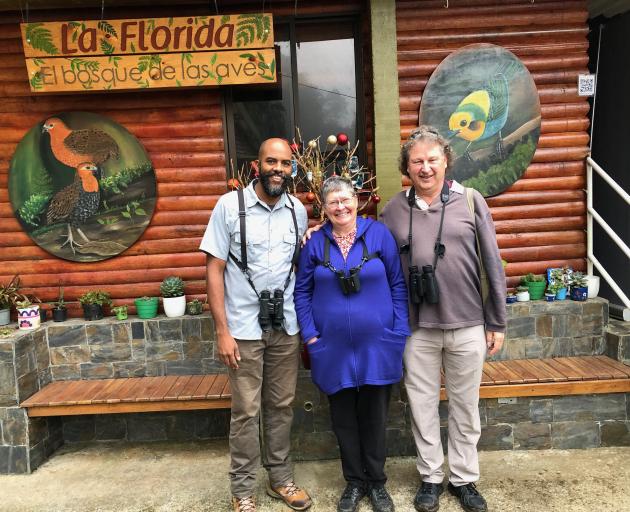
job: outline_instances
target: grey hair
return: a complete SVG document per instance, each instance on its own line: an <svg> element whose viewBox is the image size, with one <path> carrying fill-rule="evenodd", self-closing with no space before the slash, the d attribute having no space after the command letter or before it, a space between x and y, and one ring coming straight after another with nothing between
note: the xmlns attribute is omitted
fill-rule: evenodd
<svg viewBox="0 0 630 512"><path fill-rule="evenodd" d="M442 136L436 128L426 125L422 125L412 131L407 140L402 146L399 162L399 167L400 171L403 175L408 176L409 152L414 145L419 142L430 142L440 146L447 160L447 165L450 165L451 155L451 148L446 138Z"/></svg>
<svg viewBox="0 0 630 512"><path fill-rule="evenodd" d="M333 192L347 191L351 193L353 197L356 196L356 192L352 183L351 179L341 176L333 175L324 181L321 189L320 196L322 204L326 204L326 199L329 194Z"/></svg>

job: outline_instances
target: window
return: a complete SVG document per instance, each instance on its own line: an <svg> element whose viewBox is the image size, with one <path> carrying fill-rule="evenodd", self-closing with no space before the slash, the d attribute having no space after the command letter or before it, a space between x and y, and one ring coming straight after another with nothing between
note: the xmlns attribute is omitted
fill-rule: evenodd
<svg viewBox="0 0 630 512"><path fill-rule="evenodd" d="M260 143L267 138L277 136L292 140L297 136L295 129L299 128L302 140L307 141L318 136L323 149L327 135L345 132L353 143L358 139L364 140L362 113L358 101L362 96L358 61L360 57L357 42L358 23L354 19L332 19L312 21L293 20L275 23L275 41L280 53L279 61L280 85L272 88L252 86L235 87L226 102L226 109L229 155L237 170L256 158ZM364 161L363 154L359 154L360 160ZM359 148L364 151L365 143Z"/></svg>

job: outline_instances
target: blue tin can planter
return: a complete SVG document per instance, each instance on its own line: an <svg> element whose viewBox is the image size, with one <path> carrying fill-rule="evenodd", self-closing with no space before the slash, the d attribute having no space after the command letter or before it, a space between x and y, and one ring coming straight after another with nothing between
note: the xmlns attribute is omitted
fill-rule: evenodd
<svg viewBox="0 0 630 512"><path fill-rule="evenodd" d="M556 300L556 295L552 293L547 293L546 292L545 297L546 302L552 302Z"/></svg>
<svg viewBox="0 0 630 512"><path fill-rule="evenodd" d="M562 288L556 292L555 298L558 300L565 300L567 295L567 290L566 288Z"/></svg>
<svg viewBox="0 0 630 512"><path fill-rule="evenodd" d="M506 296L506 303L510 304L513 303L517 302L517 299L516 295L510 295Z"/></svg>
<svg viewBox="0 0 630 512"><path fill-rule="evenodd" d="M577 301L586 301L588 297L588 288L586 287L572 287L571 290L571 299Z"/></svg>

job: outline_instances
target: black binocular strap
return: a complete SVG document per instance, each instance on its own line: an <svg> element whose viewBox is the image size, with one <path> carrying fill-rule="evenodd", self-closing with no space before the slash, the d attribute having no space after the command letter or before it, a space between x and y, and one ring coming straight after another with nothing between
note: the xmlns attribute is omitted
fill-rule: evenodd
<svg viewBox="0 0 630 512"><path fill-rule="evenodd" d="M324 260L319 262L319 264L329 269L333 272L344 276L344 272L335 268L330 262L330 249L331 245L330 240L326 235L325 237L324 248ZM367 246L363 235L359 239L362 243L363 250L362 251L362 259L360 263L356 266L349 270L354 271L360 271L364 264L371 259L380 258L379 252L375 252L371 254L368 254Z"/></svg>
<svg viewBox="0 0 630 512"><path fill-rule="evenodd" d="M443 257L445 252L445 247L441 242L441 238L446 205L449 197L449 187L445 179L440 196L442 206L440 222L437 236L434 248L434 255L433 268L435 271L439 257ZM412 241L413 221L413 207L415 203L415 189L411 186L408 197L409 213L409 220L408 243L409 246L408 255L409 268L413 265L412 260L412 255L413 245Z"/></svg>
<svg viewBox="0 0 630 512"><path fill-rule="evenodd" d="M253 283L248 267L246 239L246 213L243 189L239 187L236 191L238 200L239 212L241 259L240 261L229 251L229 256L244 274L250 286L259 298L260 296ZM286 290L289 284L293 270L293 266L297 263L297 259L299 252L299 230L293 202L287 193L286 197L291 205L290 209L294 226L296 243L289 272L284 285L284 290Z"/></svg>

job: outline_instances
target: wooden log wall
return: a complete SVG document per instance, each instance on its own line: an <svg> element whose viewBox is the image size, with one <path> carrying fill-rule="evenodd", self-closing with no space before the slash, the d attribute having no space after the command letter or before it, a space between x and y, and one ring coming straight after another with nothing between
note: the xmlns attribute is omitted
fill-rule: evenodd
<svg viewBox="0 0 630 512"><path fill-rule="evenodd" d="M542 273L549 267L568 265L584 271L586 252L585 161L588 151L589 135L588 100L577 95L577 75L588 72L587 10L585 1L523 0L451 0L447 9L444 0L404 0L397 2L397 38L402 142L418 124L418 113L423 90L436 66L452 52L466 45L476 43L490 43L502 46L514 53L528 68L536 84L541 102L542 122L540 139L532 162L521 179L500 195L487 199L495 222L502 256L508 263L506 270L508 286L514 286L521 275L531 272Z"/></svg>
<svg viewBox="0 0 630 512"><path fill-rule="evenodd" d="M89 93L65 95L38 95L30 93L19 29L20 13L2 13L0 17L0 283L7 283L15 273L20 274L25 293L34 294L43 301L56 300L59 285L64 285L66 300L73 300L90 289L102 289L111 293L115 303L132 305L134 298L144 295L159 295L159 284L164 277L174 274L185 279L187 296L205 299L205 255L197 250L210 214L220 195L226 192L226 170L222 94L219 89L198 89L110 93ZM39 248L24 232L13 214L8 192L8 173L10 161L18 143L32 126L53 114L65 111L88 111L107 116L126 127L146 148L156 173L158 198L152 221L140 239L122 255L96 263L78 263L60 259ZM273 2L270 10L276 17L358 13L364 2L357 0L343 4L328 2L325 6L301 3L296 10L294 1ZM143 18L154 16L208 15L208 4L194 6L156 7L150 11L137 8L106 10L106 18ZM97 14L95 10L30 11L30 21L81 19L93 19ZM221 6L221 14L258 11L261 4L231 2L228 11ZM70 305L70 314L75 317L81 313L77 303Z"/></svg>

